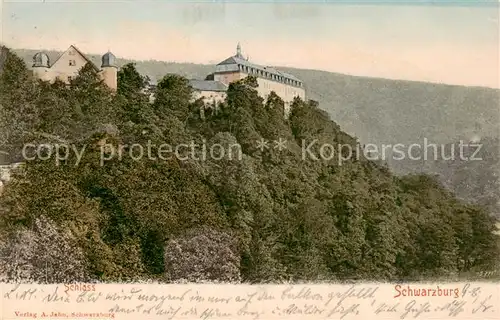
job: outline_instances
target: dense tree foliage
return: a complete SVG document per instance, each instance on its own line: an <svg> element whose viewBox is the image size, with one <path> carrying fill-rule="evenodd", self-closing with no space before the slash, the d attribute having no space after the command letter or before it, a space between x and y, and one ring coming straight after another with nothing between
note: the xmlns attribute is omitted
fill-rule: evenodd
<svg viewBox="0 0 500 320"><path fill-rule="evenodd" d="M455 193L460 198L483 206L493 215L500 217L500 139L496 138L483 137L480 141L471 142L469 139L462 139L457 142L440 146L435 152L431 147L429 154L430 161L413 161L409 159L405 159L398 164L399 168L411 168L416 172L427 172L438 175L443 184Z"/></svg>
<svg viewBox="0 0 500 320"><path fill-rule="evenodd" d="M240 280L240 259L235 238L228 234L209 228L195 228L188 230L185 234L178 238L169 240L166 247L165 254L165 262L166 276L167 280L172 281L184 280L193 282L196 281L227 281L236 282Z"/></svg>
<svg viewBox="0 0 500 320"><path fill-rule="evenodd" d="M320 144L357 146L356 139L343 132L314 102L294 101L289 119L283 119L283 101L274 93L265 101L256 94L254 79L240 80L229 85L227 100L214 112L200 118L200 101L191 102L191 90L186 79L176 75L166 75L158 84L155 101L151 103L144 90L146 81L131 64L119 70L118 93L111 92L100 82L93 68L84 67L70 86L43 83L31 79L26 68L15 55L8 53L0 79L0 102L5 143L15 158L19 155L23 142L44 143L60 149L65 143L70 146L67 158L57 160L54 156L29 160L7 185L0 199L0 239L6 248L17 248L20 235L44 222L51 225L50 232L59 232L65 247L73 246L83 276L102 281L153 279L167 281L180 279L239 280L252 282L359 279L380 280L418 279L466 274L498 268L499 243L494 220L480 207L458 200L432 177L421 175L395 177L388 169L361 156L342 154L348 160L303 158L303 143L317 141L310 151L318 154ZM62 261L66 250L54 250L50 261ZM21 274L8 272L25 278L44 281L38 273ZM166 152L163 143L174 147L184 144L176 154ZM286 148L276 148L272 141L286 139ZM39 269L40 260L24 259L33 266L30 270ZM257 140L269 140L269 148L259 148ZM49 239L43 233L29 237ZM59 274L68 266L60 265Z"/></svg>
<svg viewBox="0 0 500 320"><path fill-rule="evenodd" d="M473 135L479 135L485 151L490 154L498 154L499 123L497 107L500 101L500 90L491 88L461 86L420 82L359 77L323 71L280 67L280 70L293 74L304 81L308 97L318 101L321 108L327 111L336 122L342 126L343 131L356 136L363 143L373 143L383 145L402 143L408 146L414 143L423 144L423 139L428 138L429 142L440 144L458 143L461 139L468 141ZM497 175L500 170L500 163L495 155L482 161L464 163L460 161L450 166L450 160L434 166L432 161L425 161L425 165L416 160L402 161L388 156L383 162L387 162L393 173L404 175L409 173L422 172L429 174L438 174L440 181L462 198L485 206L500 219L500 210ZM123 65L134 63L139 73L147 75L154 79L161 79L166 73L176 73L190 78L214 80L213 65L169 62L152 60L142 61L136 60L118 59L118 64ZM39 50L16 49L15 51L27 64L31 63L33 55ZM63 52L45 51L53 61ZM95 64L100 64L102 55L88 55ZM130 104L139 110L145 110L140 105Z"/></svg>
<svg viewBox="0 0 500 320"><path fill-rule="evenodd" d="M68 230L61 230L51 221L42 215L36 219L31 229L23 228L19 228L11 237L6 245L0 248L0 255L4 258L0 260L0 280L4 277L7 279L21 279L25 281L35 281L45 283L60 283L85 282L92 279L86 260L81 247L76 242L73 234Z"/></svg>

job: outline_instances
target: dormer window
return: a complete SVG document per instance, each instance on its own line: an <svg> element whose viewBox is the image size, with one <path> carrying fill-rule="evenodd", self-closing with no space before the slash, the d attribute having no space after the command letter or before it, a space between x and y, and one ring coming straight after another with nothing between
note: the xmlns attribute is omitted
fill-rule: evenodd
<svg viewBox="0 0 500 320"><path fill-rule="evenodd" d="M76 61L74 60L69 60L69 66L76 66Z"/></svg>

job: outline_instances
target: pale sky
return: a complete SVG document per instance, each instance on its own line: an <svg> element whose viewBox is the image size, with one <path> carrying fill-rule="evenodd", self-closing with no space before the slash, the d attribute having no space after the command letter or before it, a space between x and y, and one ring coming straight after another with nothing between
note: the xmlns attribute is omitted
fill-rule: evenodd
<svg viewBox="0 0 500 320"><path fill-rule="evenodd" d="M100 54L110 50L118 57L145 60L151 59L168 61L202 63L216 63L234 54L237 42L241 42L244 55L249 55L251 61L259 64L323 70L347 74L500 88L499 75L499 3L491 5L470 5L479 1L466 1L469 5L461 5L459 1L450 1L445 5L416 5L417 1L405 1L406 5L391 5L389 1L341 1L345 3L298 3L294 1L279 3L268 1L233 1L204 3L200 1L185 3L163 0L150 1L144 0L133 1L49 0L20 1L4 0L1 5L0 41L10 47L19 48L65 50L72 43L84 52Z"/></svg>

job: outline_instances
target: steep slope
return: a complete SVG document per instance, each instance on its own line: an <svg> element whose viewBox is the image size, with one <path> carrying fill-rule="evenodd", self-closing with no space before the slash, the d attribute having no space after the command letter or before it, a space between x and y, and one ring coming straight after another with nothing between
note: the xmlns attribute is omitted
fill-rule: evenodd
<svg viewBox="0 0 500 320"><path fill-rule="evenodd" d="M407 146L413 143L422 145L425 137L430 143L443 144L455 143L462 139L468 140L474 135L478 135L491 142L499 137L500 123L500 90L480 87L469 87L408 81L401 81L343 75L324 71L287 68L280 68L302 79L306 85L308 98L318 101L321 108L329 113L332 119L341 126L344 131L357 138L363 143L373 143L379 146L400 143ZM445 162L436 167L431 163L424 165L415 161L396 161L389 157L386 161L398 173L420 172L437 173L446 184L459 195L469 200L475 199L482 189L495 190L497 184L490 179L483 179L485 171L499 171L498 161L494 159L472 165L462 166L460 170L447 170L448 166L458 166ZM211 65L205 65L156 61L135 61L139 72L155 80L161 79L166 73L177 73L189 78L197 78L202 79L215 68ZM29 66L35 50L17 50L17 52ZM456 184L457 180L466 181L476 186L464 188ZM91 59L99 65L99 55L92 55ZM494 146L490 143L484 147L494 153ZM53 59L57 58L58 52L49 52L49 56ZM126 64L129 60L118 60L119 64ZM490 203L481 203L490 207Z"/></svg>

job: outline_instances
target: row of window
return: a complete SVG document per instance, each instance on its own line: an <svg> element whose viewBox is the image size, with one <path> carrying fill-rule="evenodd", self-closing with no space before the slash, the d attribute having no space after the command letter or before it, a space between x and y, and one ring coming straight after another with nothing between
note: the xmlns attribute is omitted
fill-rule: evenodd
<svg viewBox="0 0 500 320"><path fill-rule="evenodd" d="M287 84L297 86L302 86L302 83L298 81L287 78L283 76L277 75L273 73L259 69L241 65L238 65L239 70L242 72L249 74L267 78L272 80L281 82Z"/></svg>
<svg viewBox="0 0 500 320"><path fill-rule="evenodd" d="M281 87L276 89L281 92L276 92L277 94L281 94L283 93L287 95L291 94L296 95L297 95L297 93L293 88L287 87ZM264 82L262 86L266 89L275 91L275 87L273 85L273 87L268 83Z"/></svg>

